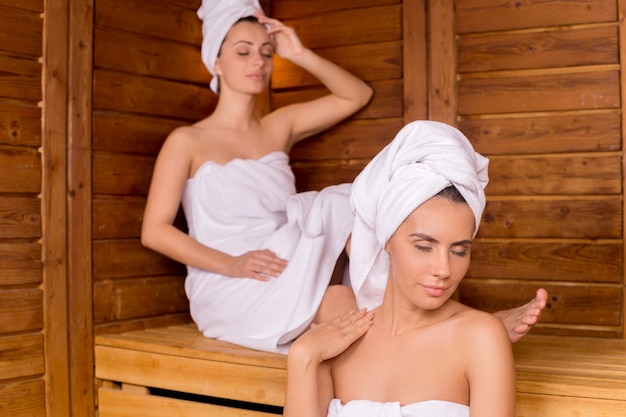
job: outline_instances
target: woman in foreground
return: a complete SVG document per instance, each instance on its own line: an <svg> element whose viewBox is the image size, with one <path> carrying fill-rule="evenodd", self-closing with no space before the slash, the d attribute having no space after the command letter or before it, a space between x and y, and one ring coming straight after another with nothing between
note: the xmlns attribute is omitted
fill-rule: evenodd
<svg viewBox="0 0 626 417"><path fill-rule="evenodd" d="M289 351L287 392L284 415L290 417L357 417L381 416L392 417L513 417L515 408L515 376L510 342L502 322L492 315L472 309L450 299L469 268L472 240L476 234L485 203L484 187L487 183L487 160L475 152L465 137L457 130L441 123L421 121L408 124L385 149L367 166L354 183L351 199L356 215L351 252L351 274L359 305L379 305L377 293L384 293L381 305L373 310L352 311L330 322L316 326L296 340Z"/></svg>

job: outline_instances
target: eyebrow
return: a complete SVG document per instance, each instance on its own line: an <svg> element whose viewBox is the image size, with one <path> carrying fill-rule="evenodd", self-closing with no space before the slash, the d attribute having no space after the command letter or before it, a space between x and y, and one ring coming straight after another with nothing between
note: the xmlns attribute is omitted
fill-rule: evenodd
<svg viewBox="0 0 626 417"><path fill-rule="evenodd" d="M253 42L245 40L240 40L233 43L233 45L236 45L242 43L253 46ZM274 48L274 45L270 42L263 42L265 43L261 44L261 47L268 46L272 46L270 47Z"/></svg>
<svg viewBox="0 0 626 417"><path fill-rule="evenodd" d="M424 233L413 233L408 236L416 237L427 241L433 243L440 243L438 240L431 236ZM471 246L472 244L472 240L460 240L462 241L452 242L454 243L450 246L457 246L461 245L466 246Z"/></svg>

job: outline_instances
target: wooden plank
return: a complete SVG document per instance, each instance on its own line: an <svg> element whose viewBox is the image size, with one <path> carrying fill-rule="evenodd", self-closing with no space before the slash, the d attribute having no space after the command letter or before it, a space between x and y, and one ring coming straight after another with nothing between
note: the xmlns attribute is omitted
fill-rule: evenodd
<svg viewBox="0 0 626 417"><path fill-rule="evenodd" d="M150 2L150 7L146 7L145 1L139 0L98 0L98 6L95 15L95 22L97 26L102 26L165 39L178 41L196 45L200 45L202 41L201 23L196 14L196 10L191 10L187 8L182 8L174 4L166 2Z"/></svg>
<svg viewBox="0 0 626 417"><path fill-rule="evenodd" d="M136 113L177 118L191 122L196 121L209 115L216 104L216 96L206 87L201 87L193 85L129 74L100 70L95 70L94 75L94 100L93 107L97 110L112 110L122 112Z"/></svg>
<svg viewBox="0 0 626 417"><path fill-rule="evenodd" d="M621 309L622 297L620 285L575 283L517 282L511 282L489 279L468 278L463 280L459 290L459 299L463 303L480 310L492 312L515 307L532 298L539 286L546 288L549 294L548 304L542 313L541 323L589 325L606 326L621 326Z"/></svg>
<svg viewBox="0 0 626 417"><path fill-rule="evenodd" d="M0 242L0 285L11 285L38 284L42 282L42 250L40 242Z"/></svg>
<svg viewBox="0 0 626 417"><path fill-rule="evenodd" d="M149 75L166 79L205 84L209 83L211 76L202 61L199 46L138 35L130 32L101 28L97 28L95 32L94 57L94 66L97 68L113 70L141 75Z"/></svg>
<svg viewBox="0 0 626 417"><path fill-rule="evenodd" d="M403 116L402 102L403 82L400 80L387 80L369 83L374 91L373 97L369 104L348 119L350 120L361 119L371 119L398 118ZM328 93L328 89L321 88L308 88L293 90L273 91L271 95L271 107L275 109L288 105L318 98Z"/></svg>
<svg viewBox="0 0 626 417"><path fill-rule="evenodd" d="M2 51L37 58L42 56L42 33L43 21L40 15L41 11L31 11L9 8L5 7L0 3L0 51Z"/></svg>
<svg viewBox="0 0 626 417"><path fill-rule="evenodd" d="M178 121L160 118L105 112L94 112L93 123L93 151L102 151L145 154L156 156L160 149L166 137L176 128L184 124Z"/></svg>
<svg viewBox="0 0 626 417"><path fill-rule="evenodd" d="M43 12L44 8L43 0L0 0L0 5L15 8L37 12Z"/></svg>
<svg viewBox="0 0 626 417"><path fill-rule="evenodd" d="M94 327L94 333L97 335L104 335L114 333L120 333L158 327L164 327L185 324L192 322L189 312L170 315L164 315L153 317L133 319L118 322L102 323L96 324Z"/></svg>
<svg viewBox="0 0 626 417"><path fill-rule="evenodd" d="M524 280L535 280L573 282L619 283L622 281L623 247L622 242L595 242L571 240L552 241L540 240L514 240L476 239L472 247L472 259L467 277L491 277L499 279Z"/></svg>
<svg viewBox="0 0 626 417"><path fill-rule="evenodd" d="M317 161L293 162L292 166L296 179L296 187L298 191L319 190L325 187L333 185L352 182L369 161L369 159L361 159L357 160L351 159L345 160L323 160Z"/></svg>
<svg viewBox="0 0 626 417"><path fill-rule="evenodd" d="M41 334L32 335L6 336L0 337L0 375L2 375L2 379L7 379L39 376L44 373L43 350L43 338Z"/></svg>
<svg viewBox="0 0 626 417"><path fill-rule="evenodd" d="M0 417L46 417L45 408L45 393L43 380L35 380L31 381L17 382L0 385Z"/></svg>
<svg viewBox="0 0 626 417"><path fill-rule="evenodd" d="M535 73L508 77L461 78L458 84L458 114L478 114L565 110L620 108L619 83L619 71L593 71L591 72L536 74Z"/></svg>
<svg viewBox="0 0 626 417"><path fill-rule="evenodd" d="M43 299L43 293L41 289L34 288L10 289L0 291L0 333L7 333L40 330L44 328Z"/></svg>
<svg viewBox="0 0 626 417"><path fill-rule="evenodd" d="M36 61L19 58L13 56L0 53L0 68L2 68L2 72L0 72L0 97L15 99L23 101L38 102L42 99L41 82L42 84L42 69L41 64Z"/></svg>
<svg viewBox="0 0 626 417"><path fill-rule="evenodd" d="M402 119L386 119L360 120L341 124L294 146L290 154L293 161L329 159L348 159L371 158L375 155L394 138L403 125Z"/></svg>
<svg viewBox="0 0 626 417"><path fill-rule="evenodd" d="M313 2L309 1L295 0L280 0L271 2L271 16L280 20L317 16L328 13L380 6L388 4L398 4L401 0L344 0L340 2L332 0L318 0Z"/></svg>
<svg viewBox="0 0 626 417"><path fill-rule="evenodd" d="M333 62L367 82L385 80L400 79L402 75L402 44L400 40L391 42L382 42L334 47L315 50L319 55ZM274 70L272 74L272 89L322 85L319 80L302 68L277 56L274 60ZM372 60L373 55L377 58Z"/></svg>
<svg viewBox="0 0 626 417"><path fill-rule="evenodd" d="M614 197L573 197L569 198L545 197L501 198L489 197L479 232L479 237L522 238L587 238L594 239L609 238L620 239L622 235L622 205L620 196Z"/></svg>
<svg viewBox="0 0 626 417"><path fill-rule="evenodd" d="M41 223L41 201L36 197L5 197L0 195L0 238L38 238L42 236Z"/></svg>
<svg viewBox="0 0 626 417"><path fill-rule="evenodd" d="M189 311L188 302L184 290L184 277L178 276L166 276L164 277L155 277L128 279L122 279L111 281L101 281L94 283L94 323L99 323L178 313Z"/></svg>
<svg viewBox="0 0 626 417"><path fill-rule="evenodd" d="M515 69L561 67L587 65L618 64L618 32L615 26L608 27L594 27L557 28L539 32L525 33L492 33L481 36L462 36L457 40L458 62L458 73L470 72Z"/></svg>
<svg viewBox="0 0 626 417"><path fill-rule="evenodd" d="M626 401L599 399L579 398L567 396L560 396L536 394L517 394L516 417L541 417L545 416L556 417L569 417L573 416L582 417L614 417L623 415L626 405Z"/></svg>
<svg viewBox="0 0 626 417"><path fill-rule="evenodd" d="M585 155L579 154L510 157L490 156L489 172L490 180L488 187L489 195L580 195L621 194L622 185L621 170L621 155L617 153L598 153Z"/></svg>
<svg viewBox="0 0 626 417"><path fill-rule="evenodd" d="M101 195L107 194L114 195L133 195L146 196L150 184L155 158L151 156L104 153L95 152L93 155L93 193Z"/></svg>
<svg viewBox="0 0 626 417"><path fill-rule="evenodd" d="M286 373L285 369L268 368L182 357L108 347L96 345L96 376L101 379L118 380L134 384L215 397L279 406L283 406L286 380Z"/></svg>
<svg viewBox="0 0 626 417"><path fill-rule="evenodd" d="M133 239L131 240L98 240L93 242L93 281L140 276L169 275L186 275L186 271L185 266L142 246L139 239Z"/></svg>
<svg viewBox="0 0 626 417"><path fill-rule="evenodd" d="M426 2L419 0L402 0L403 45L403 84L404 88L403 101L404 124L415 120L428 118L428 52L426 14Z"/></svg>
<svg viewBox="0 0 626 417"><path fill-rule="evenodd" d="M198 402L150 395L144 395L112 389L100 388L98 392L98 417L143 417L149 415L155 417L183 416L188 417L275 417L275 414ZM130 408L128 404L134 404Z"/></svg>
<svg viewBox="0 0 626 417"><path fill-rule="evenodd" d="M324 48L330 45L335 46L362 44L370 44L379 42L396 41L400 40L402 35L401 10L401 5L384 6L360 9L354 9L338 11L331 14L315 15L300 19L284 19L285 24L293 27L305 46L313 49Z"/></svg>
<svg viewBox="0 0 626 417"><path fill-rule="evenodd" d="M41 154L35 149L7 147L0 146L0 192L11 193L31 193L38 194L41 190Z"/></svg>
<svg viewBox="0 0 626 417"><path fill-rule="evenodd" d="M93 216L92 227L93 239L130 238L136 238L140 237L141 231L141 225L145 203L145 198L133 197L120 197L112 198L96 197L93 201Z"/></svg>
<svg viewBox="0 0 626 417"><path fill-rule="evenodd" d="M429 41L429 63L428 72L429 78L428 119L455 125L457 116L460 111L460 104L456 103L463 98L457 93L455 33L454 21L455 17L454 0L440 0L438 1L430 1L427 11L428 15L429 29L428 37Z"/></svg>
<svg viewBox="0 0 626 417"><path fill-rule="evenodd" d="M620 111L601 111L599 112L574 112L563 114L530 114L512 118L461 119L458 124L459 129L465 133L472 143L477 152L487 155L492 154L514 154L568 152L603 151L616 151L621 149L620 120Z"/></svg>
<svg viewBox="0 0 626 417"><path fill-rule="evenodd" d="M457 18L457 29L458 33L482 32L551 26L560 26L598 22L617 21L617 10L613 1L593 0L587 0L583 2L576 0L551 0L527 2L503 2L499 0L464 0L457 2L456 8Z"/></svg>
<svg viewBox="0 0 626 417"><path fill-rule="evenodd" d="M34 106L23 106L0 103L0 145L10 145L39 147L41 144L41 123L41 108Z"/></svg>

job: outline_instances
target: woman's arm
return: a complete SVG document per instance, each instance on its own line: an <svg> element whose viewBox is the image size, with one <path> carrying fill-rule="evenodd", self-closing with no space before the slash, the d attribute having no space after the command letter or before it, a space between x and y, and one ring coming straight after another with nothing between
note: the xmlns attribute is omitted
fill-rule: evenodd
<svg viewBox="0 0 626 417"><path fill-rule="evenodd" d="M287 384L285 406L283 415L287 417L323 417L327 415L328 406L334 395L333 385L330 367L327 360L335 357L342 353L353 343L366 333L373 324L373 313L365 310L348 312L329 323L323 323L314 327L296 340L291 347L288 354L287 373Z"/></svg>
<svg viewBox="0 0 626 417"><path fill-rule="evenodd" d="M303 139L326 129L345 119L366 105L371 99L373 92L372 88L359 78L337 65L321 57L309 49L303 46L293 29L283 25L280 21L257 14L258 21L269 26L268 32L275 36L277 47L277 54L281 57L288 60L301 67L317 78L330 90L330 94L318 99L283 107L272 114L272 119L280 118L281 122L290 122L291 138L288 147Z"/></svg>
<svg viewBox="0 0 626 417"><path fill-rule="evenodd" d="M189 175L193 150L190 145L190 136L185 133L183 129L176 129L165 141L156 161L143 218L141 236L141 241L143 245L183 264L233 277L247 277L266 281L270 277L279 275L287 263L277 258L271 251L267 250L249 252L241 256L235 257L201 244L177 228L173 224L179 209L183 191Z"/></svg>
<svg viewBox="0 0 626 417"><path fill-rule="evenodd" d="M516 394L514 361L511 346L506 329L501 321L491 315L482 313L480 319L474 321L465 329L466 343L464 348L468 365L467 377L469 382L470 400L470 416L475 417L515 417L515 400Z"/></svg>

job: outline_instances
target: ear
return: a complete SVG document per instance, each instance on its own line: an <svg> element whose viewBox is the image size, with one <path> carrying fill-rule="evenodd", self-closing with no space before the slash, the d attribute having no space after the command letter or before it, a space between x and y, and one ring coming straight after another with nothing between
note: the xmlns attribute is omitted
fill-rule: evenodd
<svg viewBox="0 0 626 417"><path fill-rule="evenodd" d="M220 62L220 57L218 56L215 61L214 66L214 70L216 75L222 75L221 63Z"/></svg>

